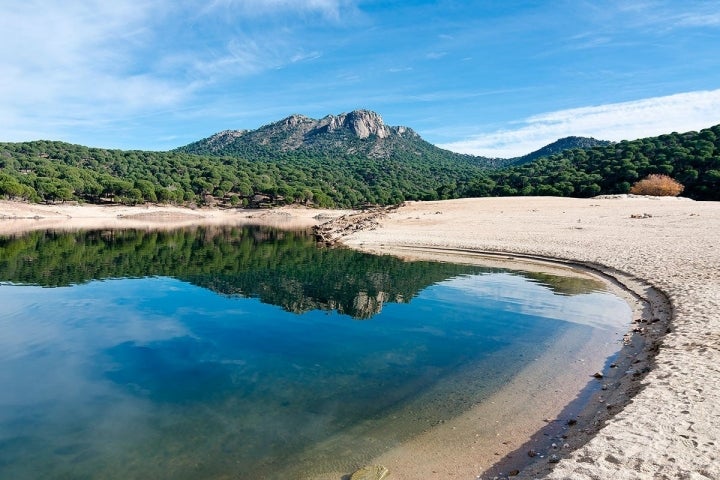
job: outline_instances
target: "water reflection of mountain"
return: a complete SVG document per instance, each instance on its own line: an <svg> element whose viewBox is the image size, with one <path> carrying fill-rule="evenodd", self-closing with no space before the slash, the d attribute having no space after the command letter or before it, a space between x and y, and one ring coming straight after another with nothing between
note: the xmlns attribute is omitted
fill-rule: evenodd
<svg viewBox="0 0 720 480"><path fill-rule="evenodd" d="M261 227L198 228L169 231L104 230L73 232L34 232L18 237L0 237L0 281L53 287L82 283L95 279L159 276L174 277L223 294L250 296L298 313L314 309L333 310L358 318L369 318L380 311L384 303L408 301L427 286L459 275L485 273L492 271L482 267L435 262L406 262L390 256L373 256L346 249L317 248L313 237L306 232L285 231ZM589 286L557 278L562 293L579 294ZM539 282L553 289L553 277L545 275Z"/></svg>

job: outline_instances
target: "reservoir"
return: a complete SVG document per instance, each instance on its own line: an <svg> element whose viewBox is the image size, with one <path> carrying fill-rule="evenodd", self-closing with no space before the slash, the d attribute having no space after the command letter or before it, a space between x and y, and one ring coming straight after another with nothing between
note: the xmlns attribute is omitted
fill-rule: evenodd
<svg viewBox="0 0 720 480"><path fill-rule="evenodd" d="M593 278L429 261L407 262L391 256L374 256L346 249L319 248L310 233L255 227L212 227L165 231L107 230L72 232L34 232L0 241L0 479L311 479L330 472L350 473L384 452L459 415L491 396L561 338L597 338L599 332L620 349L619 336L626 330L632 313L627 303Z"/></svg>

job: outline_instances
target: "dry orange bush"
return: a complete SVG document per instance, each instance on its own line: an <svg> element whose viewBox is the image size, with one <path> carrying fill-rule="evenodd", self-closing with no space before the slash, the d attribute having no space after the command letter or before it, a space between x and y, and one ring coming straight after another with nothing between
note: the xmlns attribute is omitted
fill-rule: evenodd
<svg viewBox="0 0 720 480"><path fill-rule="evenodd" d="M658 174L652 174L635 183L631 188L629 193L639 195L664 196L678 196L684 189L683 185L670 177L666 175Z"/></svg>

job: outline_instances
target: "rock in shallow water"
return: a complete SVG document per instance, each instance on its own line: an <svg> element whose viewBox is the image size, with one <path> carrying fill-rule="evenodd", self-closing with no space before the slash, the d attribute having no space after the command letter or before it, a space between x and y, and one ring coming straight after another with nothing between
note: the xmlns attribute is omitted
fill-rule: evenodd
<svg viewBox="0 0 720 480"><path fill-rule="evenodd" d="M351 475L350 480L381 480L385 478L389 472L387 468L381 465L370 465L362 468L358 470Z"/></svg>

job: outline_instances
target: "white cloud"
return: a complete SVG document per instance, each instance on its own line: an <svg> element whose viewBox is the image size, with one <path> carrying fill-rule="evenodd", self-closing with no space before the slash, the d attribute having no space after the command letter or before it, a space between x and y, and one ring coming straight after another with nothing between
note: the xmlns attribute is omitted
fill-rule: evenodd
<svg viewBox="0 0 720 480"><path fill-rule="evenodd" d="M668 133L698 130L720 123L720 89L709 91L698 91L626 102L556 111L529 117L506 129L474 135L467 139L439 145L443 148L459 152L485 156L509 158L524 155L540 148L560 138L571 136L584 136L613 141L629 140Z"/></svg>

